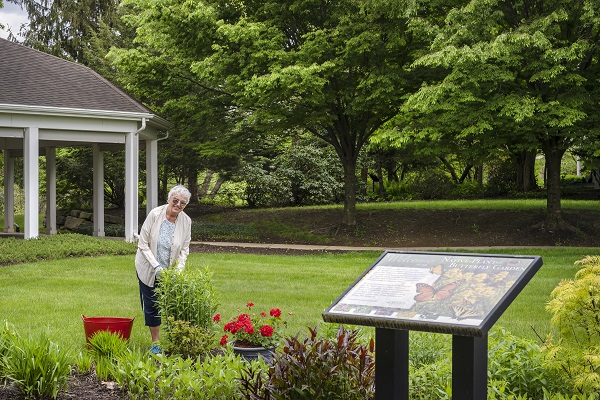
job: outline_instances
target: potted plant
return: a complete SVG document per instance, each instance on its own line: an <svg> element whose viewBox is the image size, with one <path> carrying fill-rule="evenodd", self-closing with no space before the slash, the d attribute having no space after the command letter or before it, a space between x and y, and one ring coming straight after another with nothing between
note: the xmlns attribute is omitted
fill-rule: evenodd
<svg viewBox="0 0 600 400"><path fill-rule="evenodd" d="M271 361L273 352L278 343L281 338L283 328L285 324L281 317L282 313L279 308L272 308L269 313L263 312L257 313L253 310L254 304L250 302L246 304L247 311L240 313L224 324L223 329L224 333L221 338L220 343L222 346L229 345L233 346L234 353L242 355L246 360L252 360L261 356L267 361ZM221 314L216 314L212 320L218 324L221 320Z"/></svg>

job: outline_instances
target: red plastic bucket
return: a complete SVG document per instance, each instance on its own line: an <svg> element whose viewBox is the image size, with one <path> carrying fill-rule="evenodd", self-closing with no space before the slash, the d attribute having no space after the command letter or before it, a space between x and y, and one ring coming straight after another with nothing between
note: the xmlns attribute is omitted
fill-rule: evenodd
<svg viewBox="0 0 600 400"><path fill-rule="evenodd" d="M88 344L91 337L98 331L107 331L119 334L123 339L127 340L129 339L133 323L135 318L109 317L85 317L82 313L82 316L86 338Z"/></svg>

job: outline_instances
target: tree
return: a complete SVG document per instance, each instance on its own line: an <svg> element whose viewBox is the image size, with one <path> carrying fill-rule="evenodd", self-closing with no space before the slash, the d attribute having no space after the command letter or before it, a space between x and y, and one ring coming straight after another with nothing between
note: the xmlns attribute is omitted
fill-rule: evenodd
<svg viewBox="0 0 600 400"><path fill-rule="evenodd" d="M298 206L330 203L341 196L341 179L342 175L339 164L335 159L335 155L330 147L325 147L314 139L300 137L273 158L260 157L255 161L246 163L242 171L244 180L246 184L245 195L249 205L254 206Z"/></svg>
<svg viewBox="0 0 600 400"><path fill-rule="evenodd" d="M27 11L29 23L20 29L24 39L23 44L43 52L85 65L116 84L115 70L105 56L111 46L130 46L133 30L129 30L119 17L119 0L84 1L64 0L7 0L19 5ZM63 149L57 153L57 159L59 179L58 185L64 195L61 201L68 206L89 204L92 192L91 159L89 149ZM112 161L105 164L105 197L108 203L122 207L124 203L123 168L115 168L113 162L124 163L123 155L107 153L107 160ZM80 165L87 165L89 168L77 169Z"/></svg>
<svg viewBox="0 0 600 400"><path fill-rule="evenodd" d="M598 136L596 110L599 99L597 77L598 69L599 9L596 1L565 0L527 0L518 2L493 0L473 0L453 9L442 23L437 25L429 20L421 26L424 30L437 32L430 51L415 63L415 67L426 67L445 70L443 78L428 82L408 101L408 106L429 116L442 110L449 115L462 116L472 122L463 125L463 130L476 130L481 136L493 132L506 140L519 136L518 143L535 141L545 154L547 169L547 216L542 226L550 229L564 226L560 211L560 165L563 154L573 145L583 146Z"/></svg>
<svg viewBox="0 0 600 400"><path fill-rule="evenodd" d="M190 134L195 138L220 134L238 148L258 143L268 134L287 135L297 130L308 131L334 148L344 170L344 210L343 223L352 226L356 224L356 165L360 151L374 133L388 120L398 113L404 94L417 87L416 71L408 74L405 67L413 61L412 54L421 45L410 33L406 17L399 12L390 12L386 2L374 1L277 0L234 2L215 0L184 2L180 0L126 0L136 11L126 16L138 29L137 48L127 51L113 52L113 58L120 69L126 72L127 86L147 91L148 83L155 84L154 71L168 72L165 83L156 87L169 92L167 85L186 85L178 97L171 92L168 102L188 116L180 121L191 120L198 129ZM186 95L187 105L180 101Z"/></svg>
<svg viewBox="0 0 600 400"><path fill-rule="evenodd" d="M93 168L91 148L86 147L79 148L62 148L57 150L57 190L61 195L59 206L64 207L86 208L91 209L93 194L93 178L90 172ZM104 157L105 162L104 197L108 204L122 209L125 204L125 189L123 180L125 163L123 151L117 152L105 152Z"/></svg>
<svg viewBox="0 0 600 400"><path fill-rule="evenodd" d="M30 23L21 30L25 45L56 56L88 65L88 57L93 56L89 51L92 47L93 38L103 29L103 25L113 28L108 46L125 38L125 31L119 30L122 26L118 14L118 0L102 0L98 1L88 0L79 1L67 0L7 0L20 6L27 11ZM108 51L107 47L103 54L97 54L100 58Z"/></svg>

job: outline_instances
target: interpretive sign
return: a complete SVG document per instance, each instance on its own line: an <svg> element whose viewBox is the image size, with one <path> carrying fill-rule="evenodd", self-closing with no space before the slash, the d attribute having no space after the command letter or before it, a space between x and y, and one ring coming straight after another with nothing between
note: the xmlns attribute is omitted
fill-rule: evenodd
<svg viewBox="0 0 600 400"><path fill-rule="evenodd" d="M522 289L543 264L539 256L526 256L400 251L389 250L383 253L375 263L369 268L323 313L323 319L327 322L343 323L384 328L435 332L466 336L484 336Z"/></svg>

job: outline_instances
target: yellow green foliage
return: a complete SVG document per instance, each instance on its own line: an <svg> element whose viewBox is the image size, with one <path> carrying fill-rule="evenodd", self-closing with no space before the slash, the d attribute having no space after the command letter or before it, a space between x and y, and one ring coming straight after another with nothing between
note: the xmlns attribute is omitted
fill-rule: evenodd
<svg viewBox="0 0 600 400"><path fill-rule="evenodd" d="M552 298L548 303L546 308L553 314L551 321L553 326L556 330L556 338L550 335L546 341L547 359L548 365L566 374L573 385L574 390L581 393L600 393L600 257L594 256L585 258L575 263L583 266L576 274L574 280L563 280L551 293Z"/></svg>

